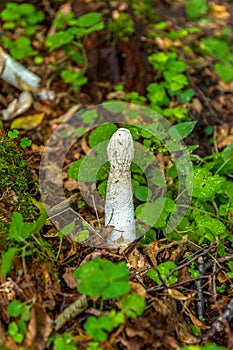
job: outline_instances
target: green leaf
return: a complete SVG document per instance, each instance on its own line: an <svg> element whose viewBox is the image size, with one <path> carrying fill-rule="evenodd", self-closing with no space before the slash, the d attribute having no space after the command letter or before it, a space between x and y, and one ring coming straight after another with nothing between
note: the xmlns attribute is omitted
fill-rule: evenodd
<svg viewBox="0 0 233 350"><path fill-rule="evenodd" d="M137 218L141 221L145 223L146 225L158 227L157 225L161 225L165 221L169 214L169 212L172 212L175 207L174 201L168 198L160 198L155 201L156 202L150 203L146 203L138 206L136 209L135 213Z"/></svg>
<svg viewBox="0 0 233 350"><path fill-rule="evenodd" d="M19 301L17 300L13 300L9 305L7 311L8 309L8 312L9 316L13 317L17 317L21 315L23 308L23 304Z"/></svg>
<svg viewBox="0 0 233 350"><path fill-rule="evenodd" d="M94 109L87 110L85 111L81 114L81 117L84 123L89 124L93 123L98 117L98 112Z"/></svg>
<svg viewBox="0 0 233 350"><path fill-rule="evenodd" d="M101 14L96 12L92 12L81 16L76 20L76 24L81 27L89 27L94 25L101 21Z"/></svg>
<svg viewBox="0 0 233 350"><path fill-rule="evenodd" d="M191 99L195 94L194 90L189 88L190 89L187 89L183 90L180 94L180 100L182 103L186 103L190 101Z"/></svg>
<svg viewBox="0 0 233 350"><path fill-rule="evenodd" d="M196 20L200 19L200 17L206 14L208 10L208 2L207 4L206 0L185 0L186 11L188 16L190 20Z"/></svg>
<svg viewBox="0 0 233 350"><path fill-rule="evenodd" d="M168 132L169 136L173 138L174 140L179 141L187 137L192 131L196 125L197 122L193 121L195 122L185 122L178 124L175 125L170 128Z"/></svg>
<svg viewBox="0 0 233 350"><path fill-rule="evenodd" d="M207 228L211 233L212 233L214 237L220 235L226 231L226 228L224 224L219 220L211 217L207 215L195 215L195 217L194 218L197 225L198 229L200 233L205 233Z"/></svg>
<svg viewBox="0 0 233 350"><path fill-rule="evenodd" d="M230 144L225 148L224 149L221 153L221 155L225 162L229 161L233 161L233 143Z"/></svg>
<svg viewBox="0 0 233 350"><path fill-rule="evenodd" d="M78 232L73 236L73 239L74 241L79 243L83 242L88 239L90 234L88 230L82 230Z"/></svg>
<svg viewBox="0 0 233 350"><path fill-rule="evenodd" d="M101 105L104 109L113 114L117 114L123 112L123 111L127 111L128 107L128 104L125 102L120 102L122 101L117 102L113 101L105 101L107 102L103 102Z"/></svg>
<svg viewBox="0 0 233 350"><path fill-rule="evenodd" d="M75 130L75 136L78 138L84 135L86 131L86 128L81 126L79 127Z"/></svg>
<svg viewBox="0 0 233 350"><path fill-rule="evenodd" d="M222 189L225 182L225 179L217 174L214 175L205 168L196 168L198 169L194 169L193 173L188 174L187 178L186 179L186 184L189 194L196 198L206 201L213 200L215 197L217 193L221 192Z"/></svg>
<svg viewBox="0 0 233 350"><path fill-rule="evenodd" d="M89 143L91 148L95 147L97 144L101 143L110 139L113 134L117 129L117 127L115 124L111 124L107 123L109 124L104 124L99 126L91 132L90 136L89 137Z"/></svg>
<svg viewBox="0 0 233 350"><path fill-rule="evenodd" d="M50 51L52 51L58 48L59 47L69 43L74 40L74 34L70 33L72 32L64 31L60 31L48 37L47 38L45 43L48 48L49 46Z"/></svg>
<svg viewBox="0 0 233 350"><path fill-rule="evenodd" d="M11 139L18 138L19 132L19 131L15 129L11 131L8 131L8 137L13 138Z"/></svg>
<svg viewBox="0 0 233 350"><path fill-rule="evenodd" d="M7 250L7 251L2 253L2 261L1 272L2 276L6 276L9 271L10 271L12 264L12 262L16 253L18 249L14 247L12 247Z"/></svg>
<svg viewBox="0 0 233 350"><path fill-rule="evenodd" d="M64 227L62 229L58 234L58 235L61 234L62 236L67 235L69 235L73 230L75 224L76 223L72 222L70 223Z"/></svg>
<svg viewBox="0 0 233 350"><path fill-rule="evenodd" d="M81 86L87 83L88 79L88 78L83 75L83 72L76 72L69 70L62 70L61 75L62 79L63 77L64 82L68 84L72 84L77 86Z"/></svg>
<svg viewBox="0 0 233 350"><path fill-rule="evenodd" d="M150 189L148 187L144 186L137 186L134 191L134 193L137 199L139 199L141 201L145 201L150 200L152 193Z"/></svg>
<svg viewBox="0 0 233 350"><path fill-rule="evenodd" d="M20 142L20 146L24 148L28 147L32 144L32 140L30 140L26 137L25 137L21 139Z"/></svg>
<svg viewBox="0 0 233 350"><path fill-rule="evenodd" d="M222 80L226 83L231 83L229 82L233 81L233 65L229 62L216 62L214 66L217 73Z"/></svg>
<svg viewBox="0 0 233 350"><path fill-rule="evenodd" d="M138 294L129 294L123 299L122 304L122 309L128 317L135 318L138 316L142 315L143 311L144 312L146 305L145 299Z"/></svg>
<svg viewBox="0 0 233 350"><path fill-rule="evenodd" d="M230 56L229 44L224 41L216 38L203 38L201 41L204 47L204 49L205 53L223 61L227 61Z"/></svg>

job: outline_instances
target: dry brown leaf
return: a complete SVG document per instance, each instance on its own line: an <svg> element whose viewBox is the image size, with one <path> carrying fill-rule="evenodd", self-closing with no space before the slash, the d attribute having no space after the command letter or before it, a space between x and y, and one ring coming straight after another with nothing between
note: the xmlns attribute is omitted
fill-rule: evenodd
<svg viewBox="0 0 233 350"><path fill-rule="evenodd" d="M228 278L225 273L224 271L220 271L217 275L217 278L220 283L223 283L227 281L228 279Z"/></svg>
<svg viewBox="0 0 233 350"><path fill-rule="evenodd" d="M77 287L77 281L74 277L74 272L76 268L74 267L67 267L65 270L65 272L62 277L69 288L74 289Z"/></svg>
<svg viewBox="0 0 233 350"><path fill-rule="evenodd" d="M198 319L187 309L185 310L187 311L190 318L193 324L197 327L201 329L209 329L210 327L205 325Z"/></svg>
<svg viewBox="0 0 233 350"><path fill-rule="evenodd" d="M79 188L79 186L78 181L77 181L73 179L70 178L64 181L64 188L68 190L68 191L72 191Z"/></svg>
<svg viewBox="0 0 233 350"><path fill-rule="evenodd" d="M148 250L147 252L150 259L153 264L153 266L157 266L157 262L156 258L158 254L160 249L159 246L159 242L157 241L155 242L151 242L148 246Z"/></svg>
<svg viewBox="0 0 233 350"><path fill-rule="evenodd" d="M191 104L191 108L197 112L197 113L201 113L203 108L203 107L199 99L197 98L193 98Z"/></svg>
<svg viewBox="0 0 233 350"><path fill-rule="evenodd" d="M147 268L151 268L151 267L146 261L144 255L141 254L137 247L135 247L129 255L128 258L128 262L129 266L133 268L139 272L142 271L146 270Z"/></svg>
<svg viewBox="0 0 233 350"><path fill-rule="evenodd" d="M182 300L184 301L188 299L188 297L184 295L184 294L179 291L175 289L168 288L168 294L174 299L182 301Z"/></svg>
<svg viewBox="0 0 233 350"><path fill-rule="evenodd" d="M136 293L143 297L145 300L146 296L146 290L141 284L133 282L130 281L129 284L130 284L132 293Z"/></svg>
<svg viewBox="0 0 233 350"><path fill-rule="evenodd" d="M28 326L26 335L25 337L24 346L31 347L35 350L42 350L44 349L49 336L52 331L53 327L53 323L50 317L48 316L43 307L38 304L37 304L32 307L31 312L31 318Z"/></svg>
<svg viewBox="0 0 233 350"><path fill-rule="evenodd" d="M226 5L218 5L216 4L211 7L211 11L213 14L215 18L220 19L225 19L223 20L230 18L230 14L228 10L227 9Z"/></svg>

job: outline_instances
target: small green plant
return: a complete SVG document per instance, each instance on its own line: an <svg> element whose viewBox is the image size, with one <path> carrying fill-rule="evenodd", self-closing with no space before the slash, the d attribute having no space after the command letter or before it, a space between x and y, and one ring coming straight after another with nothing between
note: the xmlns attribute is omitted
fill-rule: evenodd
<svg viewBox="0 0 233 350"><path fill-rule="evenodd" d="M193 262L195 261L191 262L189 269L188 267L188 271L190 274L191 278L195 278L200 276L200 272L195 268L195 262Z"/></svg>
<svg viewBox="0 0 233 350"><path fill-rule="evenodd" d="M188 84L188 80L184 73L187 68L186 64L182 61L178 59L177 54L174 52L163 53L163 52L151 54L148 58L153 67L155 71L159 72L161 80L161 83L150 83L147 88L147 97L150 102L150 107L156 110L161 113L166 117L170 117L172 119L180 121L186 119L187 119L187 109L183 107L170 108L168 107L172 98L176 98L182 102L187 102L193 97L194 93L192 89L186 89Z"/></svg>
<svg viewBox="0 0 233 350"><path fill-rule="evenodd" d="M35 56L38 52L32 48L32 43L30 37L36 33L38 23L42 22L44 19L44 13L41 11L37 11L33 4L26 3L20 4L11 2L7 3L5 8L0 14L0 16L3 21L3 29L5 30L14 31L16 27L22 29L24 36L22 36L16 40L12 40L6 35L1 38L1 41L4 47L9 50L13 58L17 60L25 58L31 56Z"/></svg>
<svg viewBox="0 0 233 350"><path fill-rule="evenodd" d="M22 343L26 334L27 330L27 326L26 323L30 318L30 308L31 306L21 302L17 300L11 301L8 307L8 315L13 318L17 318L17 321L11 321L9 324L8 328L8 332L12 339L17 343Z"/></svg>
<svg viewBox="0 0 233 350"><path fill-rule="evenodd" d="M158 284L164 282L168 285L170 285L176 283L178 280L177 275L178 277L178 271L174 269L178 268L177 267L176 264L170 261L168 261L160 264L153 269L152 269L145 273L155 282ZM174 270L173 274L171 275L170 275L172 270ZM167 278L168 274L170 276Z"/></svg>
<svg viewBox="0 0 233 350"><path fill-rule="evenodd" d="M97 258L83 265L75 271L74 275L76 279L81 280L78 286L78 291L83 294L96 298L100 297L104 300L115 298L118 298L123 295L129 292L130 288L129 282L129 273L128 269L126 265L123 261L117 264L114 264L110 261Z"/></svg>
<svg viewBox="0 0 233 350"><path fill-rule="evenodd" d="M84 39L90 34L101 30L104 28L104 24L101 18L101 14L94 12L75 18L74 13L71 12L67 14L57 13L54 23L58 31L55 34L48 36L45 43L51 52L57 49L62 49L67 57L71 58L72 62L74 62L80 67L75 70L68 66L61 71L61 76L66 83L71 85L75 90L86 83L87 79L84 75L88 65L88 63L84 46Z"/></svg>
<svg viewBox="0 0 233 350"><path fill-rule="evenodd" d="M10 270L12 265L12 262L16 254L18 254L25 258L25 256L29 255L33 252L38 251L35 247L32 246L32 239L40 246L42 250L46 248L46 243L37 235L42 227L44 226L47 216L44 211L37 220L33 222L24 222L21 214L15 211L12 216L12 220L10 225L8 238L8 245L10 246L6 251L2 252L2 257L1 274L5 277Z"/></svg>

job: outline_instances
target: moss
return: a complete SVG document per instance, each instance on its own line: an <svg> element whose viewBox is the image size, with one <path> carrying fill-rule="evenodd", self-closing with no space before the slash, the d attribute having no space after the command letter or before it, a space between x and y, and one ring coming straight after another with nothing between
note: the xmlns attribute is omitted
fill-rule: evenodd
<svg viewBox="0 0 233 350"><path fill-rule="evenodd" d="M36 218L38 215L38 209L33 203L33 198L36 198L39 194L38 183L37 185L36 177L31 167L28 162L24 157L24 153L16 144L13 140L1 134L0 139L0 199L1 197L0 206L0 233L6 233L9 229L9 223L13 212L16 211L20 212L25 219L30 218Z"/></svg>

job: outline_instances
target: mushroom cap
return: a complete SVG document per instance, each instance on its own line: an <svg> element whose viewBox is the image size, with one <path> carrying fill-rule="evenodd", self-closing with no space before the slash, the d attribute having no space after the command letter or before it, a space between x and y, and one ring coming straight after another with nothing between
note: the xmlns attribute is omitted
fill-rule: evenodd
<svg viewBox="0 0 233 350"><path fill-rule="evenodd" d="M108 158L111 165L111 166L116 167L121 167L126 168L130 167L130 165L134 157L134 150L133 139L131 134L129 130L124 128L119 128L113 135L110 140L108 144L107 151Z"/></svg>

